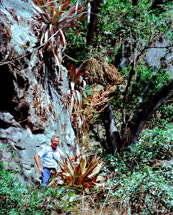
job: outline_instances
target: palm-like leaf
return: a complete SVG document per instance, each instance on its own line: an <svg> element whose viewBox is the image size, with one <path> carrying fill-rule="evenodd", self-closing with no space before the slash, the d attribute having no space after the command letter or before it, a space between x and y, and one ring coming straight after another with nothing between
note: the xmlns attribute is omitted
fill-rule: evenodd
<svg viewBox="0 0 173 215"><path fill-rule="evenodd" d="M87 161L87 159L83 151L78 158L78 162L74 162L73 164L73 160L67 155L67 159L63 159L62 163L60 163L60 166L61 170L58 175L60 176L61 180L62 180L66 183L71 186L78 185L82 185L83 188L90 188L95 186L99 186L103 185L106 178L105 176L98 176L98 174L104 165L104 163L100 161L100 157L97 157L97 154L93 157L91 161Z"/></svg>

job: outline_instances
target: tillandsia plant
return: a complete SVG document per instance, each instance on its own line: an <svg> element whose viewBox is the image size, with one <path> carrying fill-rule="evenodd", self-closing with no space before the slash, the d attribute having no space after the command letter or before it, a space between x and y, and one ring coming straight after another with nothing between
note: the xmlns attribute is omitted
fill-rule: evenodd
<svg viewBox="0 0 173 215"><path fill-rule="evenodd" d="M91 188L95 186L104 186L104 181L106 180L106 176L100 176L98 175L101 169L103 168L104 164L100 159L95 153L94 157L90 160L89 160L84 152L81 152L79 156L75 156L72 158L67 155L65 160L64 158L60 164L60 169L62 170L58 173L58 177L53 180L49 185L50 186L56 184L56 180L57 182L60 180L72 187L75 186L82 186L82 188Z"/></svg>
<svg viewBox="0 0 173 215"><path fill-rule="evenodd" d="M80 110L82 114L84 117L83 128L87 127L87 125L92 124L99 115L106 107L108 104L108 102L113 98L109 96L111 95L110 94L114 93L117 88L117 84L110 86L106 89L101 85L97 85L92 87L91 90L91 94L87 96L83 99L83 104L81 110Z"/></svg>
<svg viewBox="0 0 173 215"><path fill-rule="evenodd" d="M81 95L79 91L80 91L81 88L83 92L84 91L86 84L86 82L83 77L85 75L86 71L86 66L88 62L88 60L86 60L78 67L74 67L74 65L68 65L69 78L70 82L69 84L70 86L70 92L68 92L72 95L72 99L75 100L76 100L77 104L81 105L81 99L82 101ZM70 114L72 111L73 107L70 108ZM73 102L71 101L71 103L75 103ZM80 90L77 90L78 89Z"/></svg>
<svg viewBox="0 0 173 215"><path fill-rule="evenodd" d="M79 67L75 67L72 65L68 66L69 76L70 81L69 86L70 86L69 95L71 95L70 100L68 107L71 119L73 123L73 127L76 132L77 129L78 134L82 133L84 138L85 138L88 125L93 123L106 106L109 100L111 99L110 96L117 88L118 83L122 82L123 78L119 73L115 67L107 62L104 58L96 59L91 57L90 59L83 61ZM89 90L86 90L86 81L93 84L91 85Z"/></svg>
<svg viewBox="0 0 173 215"><path fill-rule="evenodd" d="M71 95L70 100L68 107L70 116L71 117L71 121L74 122L75 128L73 128L79 131L82 128L83 120L80 114L80 109L82 105L82 95L81 90L84 94L85 93L84 88L85 90L86 82L83 77L85 75L86 71L86 65L88 64L88 60L86 60L82 62L79 67L75 67L74 65L68 65L69 79L69 95Z"/></svg>
<svg viewBox="0 0 173 215"><path fill-rule="evenodd" d="M81 116L83 116L81 121L89 124L93 122L95 118L97 118L98 114L103 111L106 103L111 99L109 95L113 93L117 88L117 84L123 81L123 77L119 73L117 69L112 65L107 63L107 62L104 58L98 59L91 58L84 61L80 66L76 68L72 65L68 68L70 80L70 87L72 98L71 96L70 114L76 112L77 109ZM86 85L86 82L93 83L89 91L92 93L86 93L85 89ZM81 91L82 91L84 97L82 100Z"/></svg>
<svg viewBox="0 0 173 215"><path fill-rule="evenodd" d="M81 84L83 80L83 76L85 75L86 71L86 67L89 61L90 60L84 60L80 66L78 67L73 66L75 65L68 65L68 69L69 73L70 81L75 83L75 85Z"/></svg>
<svg viewBox="0 0 173 215"><path fill-rule="evenodd" d="M56 0L55 1L51 0L34 0L35 4L34 8L37 12L42 22L41 30L41 34L40 45L44 48L49 45L49 48L52 52L55 58L55 61L58 67L59 66L61 65L62 56L62 52L63 52L66 46L66 38L65 31L70 28L75 27L77 27L76 24L77 21L81 15L83 8L82 6L79 6L78 1L77 1L76 5L70 8L68 4L72 1L70 0L65 0L63 3L63 0L59 0L59 4Z"/></svg>

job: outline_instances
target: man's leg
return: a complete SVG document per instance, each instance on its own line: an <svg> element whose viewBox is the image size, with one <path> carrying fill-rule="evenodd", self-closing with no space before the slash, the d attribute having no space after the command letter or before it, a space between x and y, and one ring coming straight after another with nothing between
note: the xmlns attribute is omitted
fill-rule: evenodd
<svg viewBox="0 0 173 215"><path fill-rule="evenodd" d="M51 169L44 168L43 170L42 177L42 181L41 185L43 188L47 188L47 184L48 184L51 173Z"/></svg>

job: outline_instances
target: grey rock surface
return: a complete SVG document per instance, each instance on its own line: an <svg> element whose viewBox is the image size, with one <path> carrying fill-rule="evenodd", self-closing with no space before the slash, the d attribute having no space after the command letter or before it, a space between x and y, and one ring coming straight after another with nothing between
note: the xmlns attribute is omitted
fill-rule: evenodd
<svg viewBox="0 0 173 215"><path fill-rule="evenodd" d="M36 185L39 181L40 176L34 160L34 156L41 148L50 144L51 136L58 135L61 137L60 148L65 152L70 155L78 151L78 146L74 143L75 135L71 125L67 102L64 99L68 91L68 73L66 68L61 66L60 70L54 66L53 58L50 56L51 61L48 61L48 56L50 53L43 52L47 56L42 56L37 48L39 33L37 28L38 22L33 19L34 15L34 11L31 7L33 1L11 0L1 1L1 17L0 26L3 31L0 31L0 98L1 102L0 105L0 159L4 164L6 169L20 170L18 176L21 182L26 182L32 185ZM9 17L7 22L6 16ZM16 59L15 62L11 60Z"/></svg>
<svg viewBox="0 0 173 215"><path fill-rule="evenodd" d="M146 53L146 57L145 59L149 67L154 67L158 68L160 66L160 62L162 58L165 58L165 61L166 65L165 70L169 71L171 77L173 80L173 64L172 66L173 58L173 48L171 46L171 41L167 39L163 39L160 41L156 41L152 46L156 48L152 48L147 52ZM164 47L169 47L170 46L169 51L168 53L168 49ZM160 48L157 48L158 47Z"/></svg>

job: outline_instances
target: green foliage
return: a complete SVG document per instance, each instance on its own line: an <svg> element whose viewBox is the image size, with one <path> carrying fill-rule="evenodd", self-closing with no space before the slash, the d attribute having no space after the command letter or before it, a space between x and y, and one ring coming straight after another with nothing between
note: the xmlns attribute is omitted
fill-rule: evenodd
<svg viewBox="0 0 173 215"><path fill-rule="evenodd" d="M86 27L87 29L86 22L84 21L80 21L80 24L76 31L69 29L66 34L67 40L67 47L65 51L66 54L74 59L74 60L73 60L68 57L65 58L64 63L66 64L71 63L69 64L74 64L75 60L76 62L82 62L82 61L87 59L88 57L89 49L90 48L86 46L86 38L87 32Z"/></svg>
<svg viewBox="0 0 173 215"><path fill-rule="evenodd" d="M22 187L16 187L16 189L14 183L15 181L14 176L14 172L5 171L3 168L3 163L1 163L0 172L0 196L1 194L0 203L0 214L7 214L7 211L14 211L12 212L18 211L18 210L22 205L20 199L22 199L23 191Z"/></svg>
<svg viewBox="0 0 173 215"><path fill-rule="evenodd" d="M151 162L155 162L155 160L170 160L173 154L173 146L172 144L173 140L172 131L173 133L173 128L172 124L170 124L166 125L166 128L161 129L157 127L156 127L152 130L148 130L141 134L142 136L142 138L140 139L138 144L133 150L137 158L144 164L151 164ZM147 163L144 162L149 162Z"/></svg>
<svg viewBox="0 0 173 215"><path fill-rule="evenodd" d="M163 86L167 85L171 81L169 72L162 69L157 73L157 76L155 73L155 69L151 68L149 68L145 65L143 63L141 64L136 66L136 79L135 77L132 79L131 86L127 94L126 103L126 109L129 116L133 116L133 113L145 88L149 86L147 93L145 94L144 101L147 102L149 98L155 94L162 89ZM121 84L116 92L114 97L112 100L112 104L117 112L121 112L124 97L123 93L125 92L125 88L126 88L125 84L121 83ZM159 109L159 112L161 112L161 118L162 116L165 120L170 118L170 122L172 118L172 104L170 103L169 105L165 105ZM128 80L129 75L130 71L133 68L130 66L126 66L128 67L123 67L120 72L120 74L125 78L123 79ZM121 117L116 120L121 121ZM159 121L155 119L154 119L153 120L157 122ZM118 116L118 114L115 115ZM153 125L155 124L154 122Z"/></svg>
<svg viewBox="0 0 173 215"><path fill-rule="evenodd" d="M158 111L161 115L162 121L163 119L166 123L171 122L173 121L173 105L170 101L170 103L166 103L162 106L160 108Z"/></svg>
<svg viewBox="0 0 173 215"><path fill-rule="evenodd" d="M168 83L169 83L170 78L170 74L169 72L164 70L160 70L157 74L157 77L154 73L156 69L150 68L147 67L147 66L140 64L142 65L137 66L137 80L136 87L143 89L146 85L147 87L148 82L153 78L152 86L153 85L155 89L155 91L156 91L160 90L162 87L164 85ZM153 90L152 91L153 93Z"/></svg>
<svg viewBox="0 0 173 215"><path fill-rule="evenodd" d="M101 155L106 162L101 174L107 175L108 179L103 189L93 188L90 193L86 193L86 190L81 193L81 189L76 188L69 189L67 186L51 187L41 193L39 189L35 189L27 188L19 184L16 184L16 180L14 176L15 172L4 170L1 162L0 165L0 214L19 214L36 215L43 214L47 215L52 213L53 211L59 214L83 214L80 210L83 204L87 205L87 211L95 211L95 215L101 212L104 207L103 214L114 214L116 210L120 213L129 214L141 214L143 215L150 214L170 214L173 209L172 200L173 202L173 186L173 163L171 160L173 153L173 135L172 137L173 129L172 123L168 123L164 128L155 128L151 130L148 129L142 132L140 139L137 145L125 152L114 156L110 155Z"/></svg>
<svg viewBox="0 0 173 215"><path fill-rule="evenodd" d="M173 209L173 186L172 188L173 180L173 163L171 159L173 155L173 135L172 137L173 128L172 124L168 124L164 129L160 129L156 128L152 130L147 130L143 132L141 137L137 145L128 152L124 152L115 156L109 155L104 159L107 161L107 167L105 167L104 171L110 171L111 176L107 183L108 183L108 186L112 188L110 195L111 201L117 202L117 206L125 207L128 208L129 214L135 213L136 214L140 213L141 214L170 214Z"/></svg>
<svg viewBox="0 0 173 215"><path fill-rule="evenodd" d="M154 40L157 35L168 30L170 26L170 16L171 16L169 7L171 3L167 3L168 5L164 7L164 11L160 13L156 13L149 11L149 1L138 1L138 5L134 7L129 1L122 1L114 0L105 2L107 3L102 5L102 10L100 15L99 23L100 27L98 31L100 36L96 39L101 39L100 43L104 44L106 40L106 42L111 44L116 39L121 38L125 39L129 37L135 39L138 44L142 45L148 44L148 42ZM110 32L109 39L106 35L105 32Z"/></svg>
<svg viewBox="0 0 173 215"><path fill-rule="evenodd" d="M13 171L8 171L4 169L2 161L0 164L0 214L5 215L9 214L16 215L46 215L50 214L54 211L60 214L71 214L76 211L76 203L79 202L77 193L78 191L66 188L67 187L56 188L58 189L50 188L40 193L40 189L34 189L30 187L27 187L18 183L15 176L16 173Z"/></svg>

